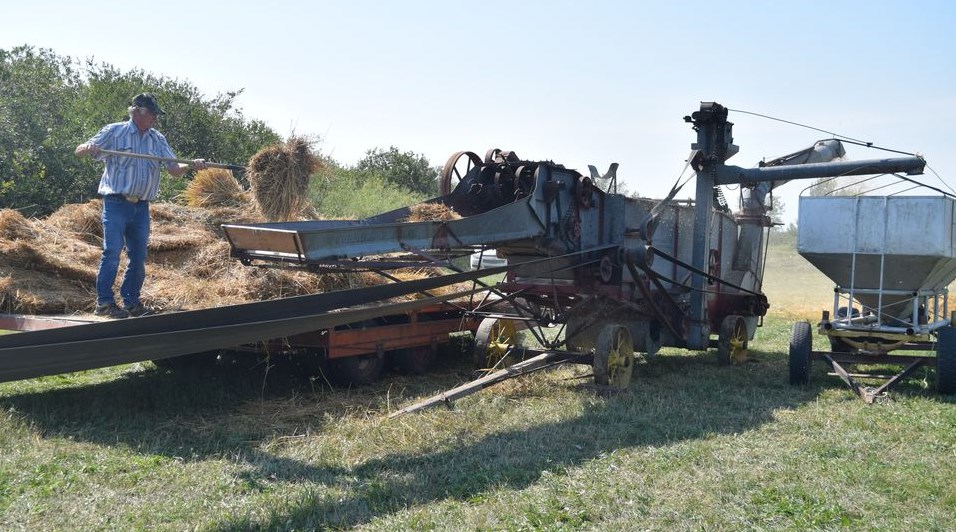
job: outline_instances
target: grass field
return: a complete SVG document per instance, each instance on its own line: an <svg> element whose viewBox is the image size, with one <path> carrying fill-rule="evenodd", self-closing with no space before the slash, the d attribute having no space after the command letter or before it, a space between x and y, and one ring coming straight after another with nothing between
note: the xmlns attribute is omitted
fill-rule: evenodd
<svg viewBox="0 0 956 532"><path fill-rule="evenodd" d="M589 385L587 368L567 367L507 382L443 408L385 421L382 416L415 398L447 389L469 376L468 357L450 351L428 378L391 376L371 387L331 390L321 381L304 381L280 365L266 372L229 370L211 374L169 373L147 363L0 385L0 530L110 529L219 530L350 528L415 530L696 529L763 529L952 530L956 521L956 398L935 396L932 371L921 372L895 390L887 403L867 406L819 365L807 387L788 386L786 354L792 318L815 319L830 303L829 282L778 250L771 255L766 284L773 312L751 346L751 361L738 367L718 367L715 354L672 350L638 366L628 391L608 394Z"/></svg>
<svg viewBox="0 0 956 532"><path fill-rule="evenodd" d="M771 305L771 314L798 319L819 320L821 310L830 310L833 304L833 283L798 254L793 248L785 246L773 246L768 254L763 290L767 295Z"/></svg>

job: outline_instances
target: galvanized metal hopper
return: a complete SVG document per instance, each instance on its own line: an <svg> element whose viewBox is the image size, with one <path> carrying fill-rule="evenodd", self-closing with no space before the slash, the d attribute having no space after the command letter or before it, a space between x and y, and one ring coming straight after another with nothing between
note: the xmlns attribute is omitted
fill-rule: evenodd
<svg viewBox="0 0 956 532"><path fill-rule="evenodd" d="M903 326L926 324L926 315L939 315L938 309L926 308L938 304L948 285L956 279L956 200L942 196L875 196L841 197L800 197L798 220L798 252L835 283L837 294L846 294L850 302L855 301L862 305L862 315L876 315L876 323Z"/></svg>

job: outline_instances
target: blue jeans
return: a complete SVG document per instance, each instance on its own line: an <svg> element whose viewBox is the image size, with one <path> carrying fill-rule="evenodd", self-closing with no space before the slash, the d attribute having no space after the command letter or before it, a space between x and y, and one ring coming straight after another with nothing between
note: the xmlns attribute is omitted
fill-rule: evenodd
<svg viewBox="0 0 956 532"><path fill-rule="evenodd" d="M96 281L97 305L115 303L113 288L117 273L123 248L127 251L128 263L120 292L123 304L127 307L139 304L140 294L145 278L145 265L147 254L147 246L150 229L149 201L131 203L120 197L106 195L103 199L102 223L103 227L103 252Z"/></svg>

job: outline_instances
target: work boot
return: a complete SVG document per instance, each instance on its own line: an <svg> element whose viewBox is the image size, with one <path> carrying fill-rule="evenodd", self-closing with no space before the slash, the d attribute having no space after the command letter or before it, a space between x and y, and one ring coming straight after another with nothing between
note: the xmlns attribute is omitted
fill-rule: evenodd
<svg viewBox="0 0 956 532"><path fill-rule="evenodd" d="M140 303L131 306L127 306L125 310L129 316L136 317L148 316L149 315L155 314L158 312L156 310L145 306Z"/></svg>
<svg viewBox="0 0 956 532"><path fill-rule="evenodd" d="M126 318L130 316L129 312L119 307L114 302L103 304L98 304L94 311L94 315L114 319Z"/></svg>

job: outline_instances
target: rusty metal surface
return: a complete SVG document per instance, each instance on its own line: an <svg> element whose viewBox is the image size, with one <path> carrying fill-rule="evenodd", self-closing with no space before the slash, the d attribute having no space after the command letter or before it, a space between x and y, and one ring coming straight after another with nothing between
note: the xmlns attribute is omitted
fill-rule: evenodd
<svg viewBox="0 0 956 532"><path fill-rule="evenodd" d="M416 320L407 323L385 324L372 324L362 328L340 329L330 330L325 337L327 342L328 358L332 359L404 348L426 346L447 343L450 333L462 330L474 330L477 326L476 322L464 323L461 316L450 319L420 321Z"/></svg>

